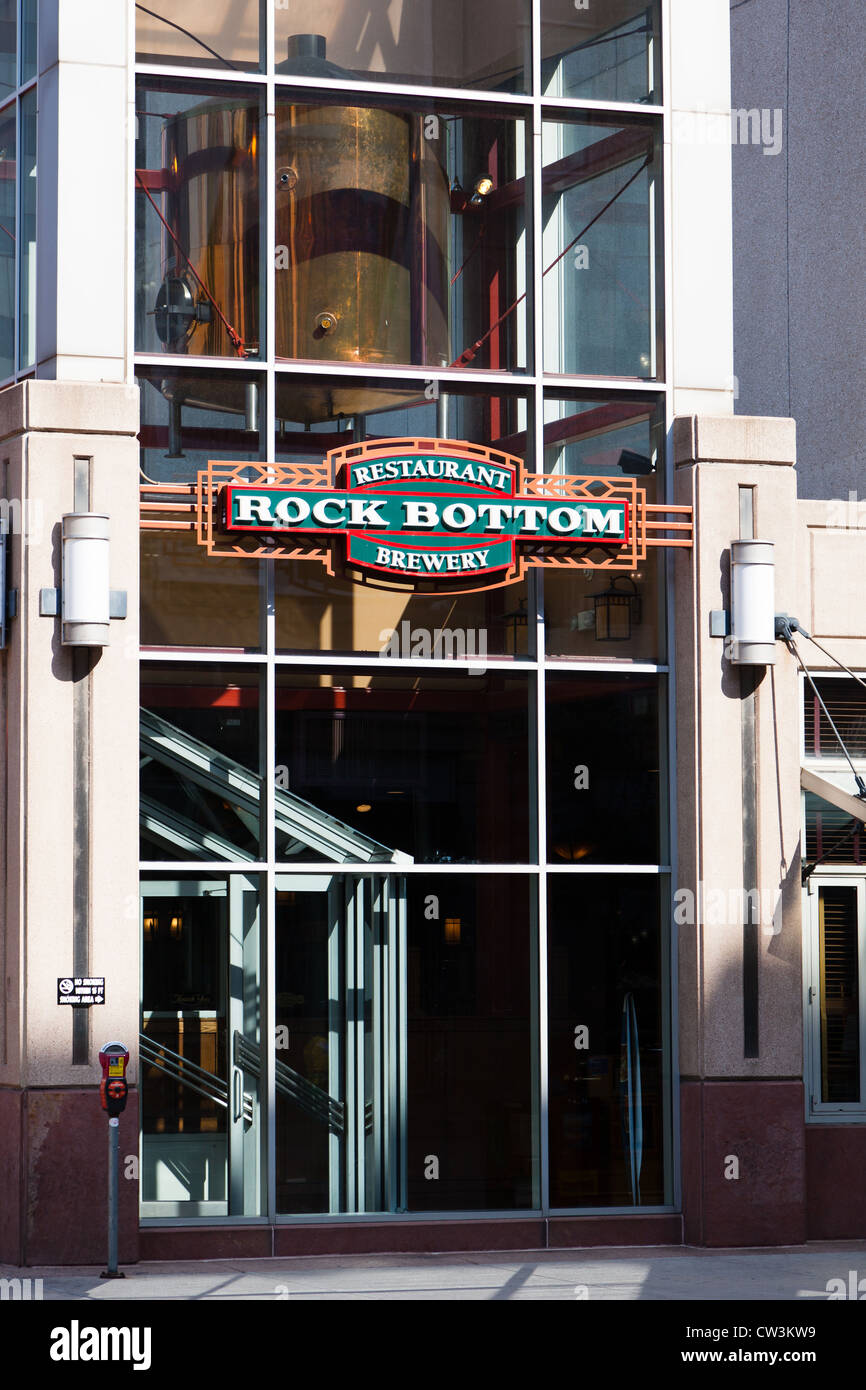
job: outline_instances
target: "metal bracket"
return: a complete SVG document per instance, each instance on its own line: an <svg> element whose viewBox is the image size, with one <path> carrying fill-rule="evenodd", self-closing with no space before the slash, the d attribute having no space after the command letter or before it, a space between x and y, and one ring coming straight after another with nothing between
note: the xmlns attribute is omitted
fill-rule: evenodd
<svg viewBox="0 0 866 1390"><path fill-rule="evenodd" d="M57 588L41 588L39 596L39 610L40 616L59 616L61 609L61 590ZM109 617L115 619L125 620L128 614L127 591L110 590Z"/></svg>
<svg viewBox="0 0 866 1390"><path fill-rule="evenodd" d="M730 615L728 611L724 610L712 610L710 613L710 621L709 634L711 638L724 638L730 635Z"/></svg>

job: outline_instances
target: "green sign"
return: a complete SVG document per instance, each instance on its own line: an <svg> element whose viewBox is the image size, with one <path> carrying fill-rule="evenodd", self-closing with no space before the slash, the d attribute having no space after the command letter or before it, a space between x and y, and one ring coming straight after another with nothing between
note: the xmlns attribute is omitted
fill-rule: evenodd
<svg viewBox="0 0 866 1390"><path fill-rule="evenodd" d="M516 469L501 462L477 457L485 452L473 448L473 457L462 456L460 444L451 453L427 453L417 450L359 459L346 465L344 487L331 490L231 484L225 488L224 526L233 533L345 536L349 563L394 577L430 577L447 582L457 577L496 575L515 566L518 543L622 546L630 539L628 502L593 498L522 496L516 494Z"/></svg>

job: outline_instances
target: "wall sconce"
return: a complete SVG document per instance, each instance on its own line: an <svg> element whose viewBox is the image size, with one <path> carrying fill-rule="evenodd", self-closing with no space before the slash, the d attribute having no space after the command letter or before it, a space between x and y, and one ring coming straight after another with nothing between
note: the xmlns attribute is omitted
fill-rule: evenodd
<svg viewBox="0 0 866 1390"><path fill-rule="evenodd" d="M158 935L158 918L155 916L144 916L143 921L143 934L145 940L150 940Z"/></svg>
<svg viewBox="0 0 866 1390"><path fill-rule="evenodd" d="M641 623L642 603L635 581L627 576L617 576L609 588L594 598L595 618L595 635L597 641L626 641L631 638L633 626ZM631 591L621 591L616 586L622 583L631 584Z"/></svg>
<svg viewBox="0 0 866 1390"><path fill-rule="evenodd" d="M774 542L749 539L733 541L731 545L731 635L734 639L731 645L731 663L739 665L770 665L776 662L775 588L774 583Z"/></svg>
<svg viewBox="0 0 866 1390"><path fill-rule="evenodd" d="M182 915L176 915L171 917L170 922L170 936L174 939L179 939L183 933L183 919Z"/></svg>
<svg viewBox="0 0 866 1390"><path fill-rule="evenodd" d="M461 940L461 919L458 917L446 917L444 923L444 938L447 945L459 945Z"/></svg>
<svg viewBox="0 0 866 1390"><path fill-rule="evenodd" d="M110 643L110 618L126 619L127 614L127 596L125 591L110 590L109 561L109 519L108 515L89 512L75 512L62 515L61 588L41 588L39 596L40 616L61 616L62 645L77 647L104 647Z"/></svg>
<svg viewBox="0 0 866 1390"><path fill-rule="evenodd" d="M107 646L110 638L109 519L107 515L81 512L65 514L62 518L62 573L61 596L62 643L71 646Z"/></svg>

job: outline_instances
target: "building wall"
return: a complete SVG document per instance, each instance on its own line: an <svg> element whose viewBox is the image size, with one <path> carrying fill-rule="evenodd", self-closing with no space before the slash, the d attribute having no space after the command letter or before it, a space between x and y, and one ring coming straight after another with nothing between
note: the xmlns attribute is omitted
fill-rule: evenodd
<svg viewBox="0 0 866 1390"><path fill-rule="evenodd" d="M733 145L735 372L738 384L737 413L795 417L798 423L798 491L802 498L848 497L850 491L864 492L861 445L866 416L866 405L853 364L863 357L866 290L857 262L862 242L866 132L863 120L862 54L866 45L866 9L856 0L827 0L817 21L813 6L784 0L731 1L732 107L762 113L772 136L781 124L781 149L774 154L775 140Z"/></svg>
<svg viewBox="0 0 866 1390"><path fill-rule="evenodd" d="M98 1259L103 1246L106 1126L95 1087L102 1077L96 1053L105 1042L119 1038L130 1046L134 1087L139 998L137 874L138 840L136 731L138 703L138 505L137 390L131 387L28 381L0 393L0 455L7 497L20 501L25 527L12 535L11 582L18 592L18 613L2 663L5 688L5 737L0 763L4 807L2 933L6 990L0 1013L0 1110L6 1142L17 1135L16 1160L0 1166L0 1260ZM111 586L127 593L129 618L112 624L111 643L106 649L73 649L60 643L60 617L41 616L40 590L61 587L61 516L83 506L74 484L83 467L89 478L87 507L111 518ZM107 1002L90 1010L57 1007L57 979L73 973L107 977ZM126 1230L136 1235L137 1181L121 1184ZM122 1124L123 1154L138 1154L134 1097Z"/></svg>

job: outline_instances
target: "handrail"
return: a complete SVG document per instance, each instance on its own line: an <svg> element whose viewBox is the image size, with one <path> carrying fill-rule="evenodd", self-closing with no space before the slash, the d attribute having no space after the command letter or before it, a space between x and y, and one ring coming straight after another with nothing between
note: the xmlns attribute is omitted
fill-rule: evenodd
<svg viewBox="0 0 866 1390"><path fill-rule="evenodd" d="M210 1072L173 1050L163 1043L156 1044L146 1034L140 1033L139 1054L143 1061L157 1068L181 1085L211 1101L223 1109L228 1109L228 1083L214 1073ZM251 1124L254 1118L253 1097L244 1091L243 1098L243 1115L246 1122Z"/></svg>
<svg viewBox="0 0 866 1390"><path fill-rule="evenodd" d="M277 1091L291 1100L307 1114L328 1126L330 1132L340 1135L345 1134L345 1105L279 1059L275 1059L275 1083ZM233 1041L235 1064L241 1066L258 1079L260 1073L259 1050L236 1030Z"/></svg>

